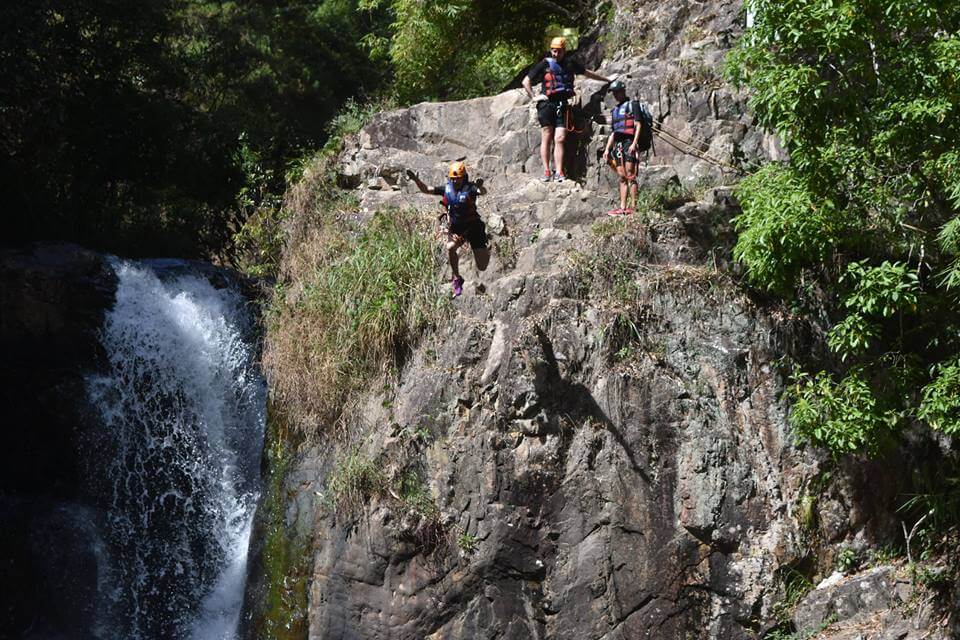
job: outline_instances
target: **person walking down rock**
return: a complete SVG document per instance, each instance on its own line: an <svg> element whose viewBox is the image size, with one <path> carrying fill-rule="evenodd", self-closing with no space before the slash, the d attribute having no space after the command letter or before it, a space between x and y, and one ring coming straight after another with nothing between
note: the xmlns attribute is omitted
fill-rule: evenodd
<svg viewBox="0 0 960 640"><path fill-rule="evenodd" d="M650 149L652 138L652 116L647 106L635 100L628 100L626 86L622 81L616 80L609 85L617 104L613 109L611 119L612 129L603 154L603 162L609 164L618 175L619 185L620 207L609 211L607 215L628 215L633 213L634 209L628 206L628 195L636 208L638 193L637 177L638 153Z"/></svg>
<svg viewBox="0 0 960 640"><path fill-rule="evenodd" d="M569 101L574 97L574 83L575 75L580 74L592 79L609 83L609 79L594 72L585 69L583 65L566 57L566 39L558 36L550 42L550 55L533 67L522 81L524 89L533 100L540 100L537 104L538 121L541 128L541 138L540 153L544 171L542 181L564 181L566 177L564 169L564 146L569 126L570 110ZM533 92L532 84L542 82L542 93L536 97ZM551 143L553 148L554 172L550 167Z"/></svg>
<svg viewBox="0 0 960 640"><path fill-rule="evenodd" d="M415 173L408 169L407 174L415 183L422 193L433 195L442 195L442 203L446 211L447 223L445 244L448 259L452 272L453 297L461 296L464 280L458 269L459 263L458 250L466 242L470 243L477 271L485 271L490 259L485 225L477 212L476 200L478 196L487 194L482 179L470 183L464 162L454 162L449 166L447 182L444 186L429 187L421 181Z"/></svg>

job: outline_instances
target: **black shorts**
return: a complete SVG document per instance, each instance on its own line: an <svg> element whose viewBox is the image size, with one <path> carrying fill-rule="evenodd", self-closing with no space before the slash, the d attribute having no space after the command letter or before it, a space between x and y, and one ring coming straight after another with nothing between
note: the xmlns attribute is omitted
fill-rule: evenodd
<svg viewBox="0 0 960 640"><path fill-rule="evenodd" d="M467 221L449 225L448 232L465 238L470 244L472 249L485 249L488 245L484 222L478 217Z"/></svg>
<svg viewBox="0 0 960 640"><path fill-rule="evenodd" d="M629 148L632 143L632 138L627 135L622 138L615 138L614 141L611 154L618 166L626 163L638 164L638 160L637 155L630 155Z"/></svg>
<svg viewBox="0 0 960 640"><path fill-rule="evenodd" d="M538 121L541 127L566 128L566 119L569 108L566 100L557 101L548 99L537 102L537 109Z"/></svg>

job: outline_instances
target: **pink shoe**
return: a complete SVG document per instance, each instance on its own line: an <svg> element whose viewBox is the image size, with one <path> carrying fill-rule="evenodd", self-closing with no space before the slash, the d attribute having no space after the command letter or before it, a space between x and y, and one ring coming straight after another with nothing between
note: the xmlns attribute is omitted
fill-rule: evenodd
<svg viewBox="0 0 960 640"><path fill-rule="evenodd" d="M632 208L627 207L629 208L622 209L622 214L625 215L630 215L634 213L636 211Z"/></svg>
<svg viewBox="0 0 960 640"><path fill-rule="evenodd" d="M624 215L625 211L624 209L620 208L616 208L608 211L606 215L611 216L617 216Z"/></svg>

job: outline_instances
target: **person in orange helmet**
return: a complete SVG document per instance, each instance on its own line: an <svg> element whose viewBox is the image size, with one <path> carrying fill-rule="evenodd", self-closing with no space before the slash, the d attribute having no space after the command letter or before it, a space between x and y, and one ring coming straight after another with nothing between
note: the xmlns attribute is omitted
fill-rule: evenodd
<svg viewBox="0 0 960 640"><path fill-rule="evenodd" d="M461 295L464 281L458 269L459 265L458 249L469 240L478 272L487 269L490 257L485 226L477 211L476 198L487 193L481 178L474 182L469 181L464 163L458 161L452 163L448 169L446 185L429 188L413 171L408 170L407 175L417 186L422 193L444 196L441 202L446 209L447 225L445 246L452 273L453 298Z"/></svg>
<svg viewBox="0 0 960 640"><path fill-rule="evenodd" d="M550 54L532 68L522 81L523 88L532 100L540 100L537 105L538 121L541 127L541 139L540 154L544 169L544 174L541 180L547 182L553 180L561 182L566 179L564 168L564 145L567 135L569 107L568 101L574 96L574 80L577 73L598 81L609 83L609 79L587 69L579 62L566 58L566 38L556 37L550 42ZM542 82L543 92L539 98L533 94L532 84ZM554 171L550 167L550 153L551 143L553 147Z"/></svg>

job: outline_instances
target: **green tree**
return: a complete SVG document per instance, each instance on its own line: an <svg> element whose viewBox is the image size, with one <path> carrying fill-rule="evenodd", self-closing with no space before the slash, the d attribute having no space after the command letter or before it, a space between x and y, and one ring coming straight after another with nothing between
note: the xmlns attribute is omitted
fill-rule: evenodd
<svg viewBox="0 0 960 640"><path fill-rule="evenodd" d="M371 9L388 8L393 19L389 36L370 34L365 41L374 58L391 61L395 74L394 89L400 102L462 99L498 92L524 68L532 63L545 51L544 32L549 25L558 21L571 26L582 26L593 6L584 0L562 0L547 2L540 0L515 0L508 3L490 0L363 0L362 5Z"/></svg>
<svg viewBox="0 0 960 640"><path fill-rule="evenodd" d="M203 255L227 250L245 209L236 203L236 195L282 191L285 163L325 141L325 124L347 98L375 91L388 75L358 44L365 34L387 29L386 12L359 11L356 0L214 2L191 0L158 0L147 3L124 0L96 3L80 0L40 0L27 3L5 3L0 11L0 71L6 79L0 88L0 177L10 217L3 241L7 245L35 239L66 239L125 254ZM252 153L263 168L254 177L244 174ZM264 183L251 188L251 179Z"/></svg>
<svg viewBox="0 0 960 640"><path fill-rule="evenodd" d="M836 359L817 375L798 375L793 388L796 404L790 421L799 433L838 452L875 451L909 421L917 420L947 432L960 432L957 363L960 359L960 317L955 310L960 279L960 61L960 3L944 0L752 0L746 4L755 21L729 58L728 73L734 81L751 89L750 105L762 126L779 136L790 155L790 163L767 165L739 186L744 212L734 222L740 234L735 251L755 286L800 300L813 285L829 293L826 310L834 321L827 342Z"/></svg>

